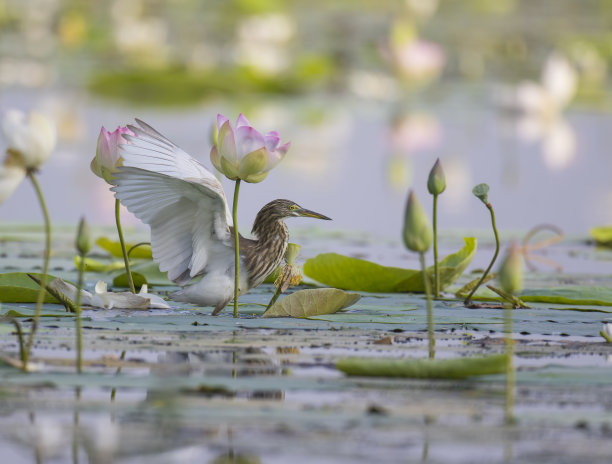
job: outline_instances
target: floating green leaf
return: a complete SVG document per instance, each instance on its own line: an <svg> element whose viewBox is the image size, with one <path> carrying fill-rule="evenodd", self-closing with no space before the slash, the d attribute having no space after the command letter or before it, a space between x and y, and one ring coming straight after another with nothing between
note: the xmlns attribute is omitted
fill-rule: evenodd
<svg viewBox="0 0 612 464"><path fill-rule="evenodd" d="M417 270L383 266L369 261L349 257L334 253L326 253L307 260L304 265L304 274L326 285L347 290L388 293L397 292L423 292L423 285L421 271ZM477 242L474 237L467 237L463 248L457 252L446 257L439 263L440 279L440 286L442 290L450 285L462 274L473 258L476 250ZM427 272L433 276L433 267L429 267Z"/></svg>
<svg viewBox="0 0 612 464"><path fill-rule="evenodd" d="M608 287L594 286L566 286L560 287L533 289L527 289L517 294L524 302L539 302L565 304L605 306L612 306L612 288Z"/></svg>
<svg viewBox="0 0 612 464"><path fill-rule="evenodd" d="M145 283L154 286L172 286L176 284L167 278L167 273L160 271L158 263L150 262L144 262L131 268L135 286L140 286ZM115 276L113 280L113 285L124 287L128 287L127 273L123 272Z"/></svg>
<svg viewBox="0 0 612 464"><path fill-rule="evenodd" d="M25 273L16 272L18 273L10 273L0 274L0 302L9 303L36 303L40 287ZM44 303L57 303L59 302L46 291ZM49 275L47 279L50 283L55 277ZM36 273L29 273L39 278L43 275Z"/></svg>
<svg viewBox="0 0 612 464"><path fill-rule="evenodd" d="M150 244L141 244L132 250L130 251L137 243L126 243L126 249L129 253L129 257L132 259L152 259L152 249ZM112 241L106 237L100 237L96 240L96 244L108 252L113 256L123 258L123 255L120 242L116 241Z"/></svg>
<svg viewBox="0 0 612 464"><path fill-rule="evenodd" d="M590 229L590 233L591 237L596 241L597 245L609 247L612 247L612 226L601 226Z"/></svg>
<svg viewBox="0 0 612 464"><path fill-rule="evenodd" d="M339 360L336 364L336 368L349 375L360 376L389 377L418 378L459 379L473 376L505 373L507 358L505 354L485 356L448 359L431 359L427 358L411 359L365 358L348 358Z"/></svg>
<svg viewBox="0 0 612 464"><path fill-rule="evenodd" d="M303 318L326 314L331 314L352 305L360 299L361 295L354 293L348 293L336 288L322 288L316 289L300 290L285 297L264 312L263 317L288 317Z"/></svg>

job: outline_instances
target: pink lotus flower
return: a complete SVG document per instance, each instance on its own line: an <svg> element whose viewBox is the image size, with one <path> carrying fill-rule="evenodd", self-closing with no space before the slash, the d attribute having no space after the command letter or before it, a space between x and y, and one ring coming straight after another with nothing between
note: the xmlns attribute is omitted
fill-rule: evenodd
<svg viewBox="0 0 612 464"><path fill-rule="evenodd" d="M219 114L217 118L217 125L219 132L216 144L212 147L210 155L211 161L215 168L232 180L240 179L252 183L257 183L263 181L270 170L282 160L290 146L290 142L280 145L280 135L275 131L269 132L264 136L254 129L243 114L239 115L234 129L228 119Z"/></svg>
<svg viewBox="0 0 612 464"><path fill-rule="evenodd" d="M134 135L128 128L119 126L115 131L111 133L102 126L97 143L96 155L91 162L90 167L93 173L107 182L110 183L117 168L122 165L123 161L119 153L119 145L130 143L123 138L123 134Z"/></svg>

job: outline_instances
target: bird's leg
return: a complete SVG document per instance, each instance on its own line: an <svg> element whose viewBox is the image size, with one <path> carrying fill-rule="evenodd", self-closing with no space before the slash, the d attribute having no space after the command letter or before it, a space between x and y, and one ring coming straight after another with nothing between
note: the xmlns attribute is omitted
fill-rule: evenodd
<svg viewBox="0 0 612 464"><path fill-rule="evenodd" d="M228 304L233 298L233 296L232 296L218 304L214 309L212 313L213 316L216 316L224 307L228 305Z"/></svg>

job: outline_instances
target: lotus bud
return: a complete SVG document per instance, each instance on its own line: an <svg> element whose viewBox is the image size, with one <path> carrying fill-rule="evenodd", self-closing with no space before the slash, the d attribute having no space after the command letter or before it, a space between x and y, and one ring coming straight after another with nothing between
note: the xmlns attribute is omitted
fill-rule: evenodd
<svg viewBox="0 0 612 464"><path fill-rule="evenodd" d="M612 343L612 323L604 323L601 332L600 330L600 334L608 343Z"/></svg>
<svg viewBox="0 0 612 464"><path fill-rule="evenodd" d="M134 136L133 132L126 127L119 126L114 132L110 132L102 126L97 142L96 155L92 160L90 166L91 171L99 177L104 179L107 183L111 183L114 174L119 166L123 165L123 160L119 153L119 145L130 143L122 137L125 134Z"/></svg>
<svg viewBox="0 0 612 464"><path fill-rule="evenodd" d="M445 190L446 186L446 180L445 176L439 157L436 161L429 174L427 185L428 191L433 195L439 195Z"/></svg>
<svg viewBox="0 0 612 464"><path fill-rule="evenodd" d="M472 193L486 205L489 203L488 198L489 187L486 183L482 183L480 184L479 184L473 188Z"/></svg>
<svg viewBox="0 0 612 464"><path fill-rule="evenodd" d="M512 244L498 271L499 279L502 289L508 293L514 294L520 291L523 285L523 266L521 253L518 246L516 244Z"/></svg>
<svg viewBox="0 0 612 464"><path fill-rule="evenodd" d="M433 235L431 226L427 216L414 192L411 190L408 197L405 212L403 235L404 242L407 248L416 252L423 253L428 250L432 242Z"/></svg>
<svg viewBox="0 0 612 464"><path fill-rule="evenodd" d="M215 168L231 180L242 180L252 183L257 183L263 181L270 170L281 161L290 147L290 143L280 144L280 135L275 131L262 135L252 127L244 115L240 114L234 128L228 119L219 114L217 118L218 133L217 142L211 149L210 158Z"/></svg>
<svg viewBox="0 0 612 464"><path fill-rule="evenodd" d="M12 155L14 162L18 162L24 169L38 169L50 155L55 147L57 140L57 133L53 122L41 114L36 112L31 112L27 115L19 110L8 110L2 120L2 131L8 146L9 155Z"/></svg>
<svg viewBox="0 0 612 464"><path fill-rule="evenodd" d="M91 237L89 227L87 223L83 217L82 217L79 222L76 241L76 246L77 250L82 257L88 254L91 249Z"/></svg>

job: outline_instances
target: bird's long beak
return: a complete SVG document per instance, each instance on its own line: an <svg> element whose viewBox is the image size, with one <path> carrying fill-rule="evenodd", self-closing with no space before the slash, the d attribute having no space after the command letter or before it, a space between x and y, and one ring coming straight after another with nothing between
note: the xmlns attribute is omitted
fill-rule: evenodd
<svg viewBox="0 0 612 464"><path fill-rule="evenodd" d="M305 209L301 209L294 211L296 212L298 216L315 218L320 219L326 220L330 220L332 219L328 217L310 210Z"/></svg>

